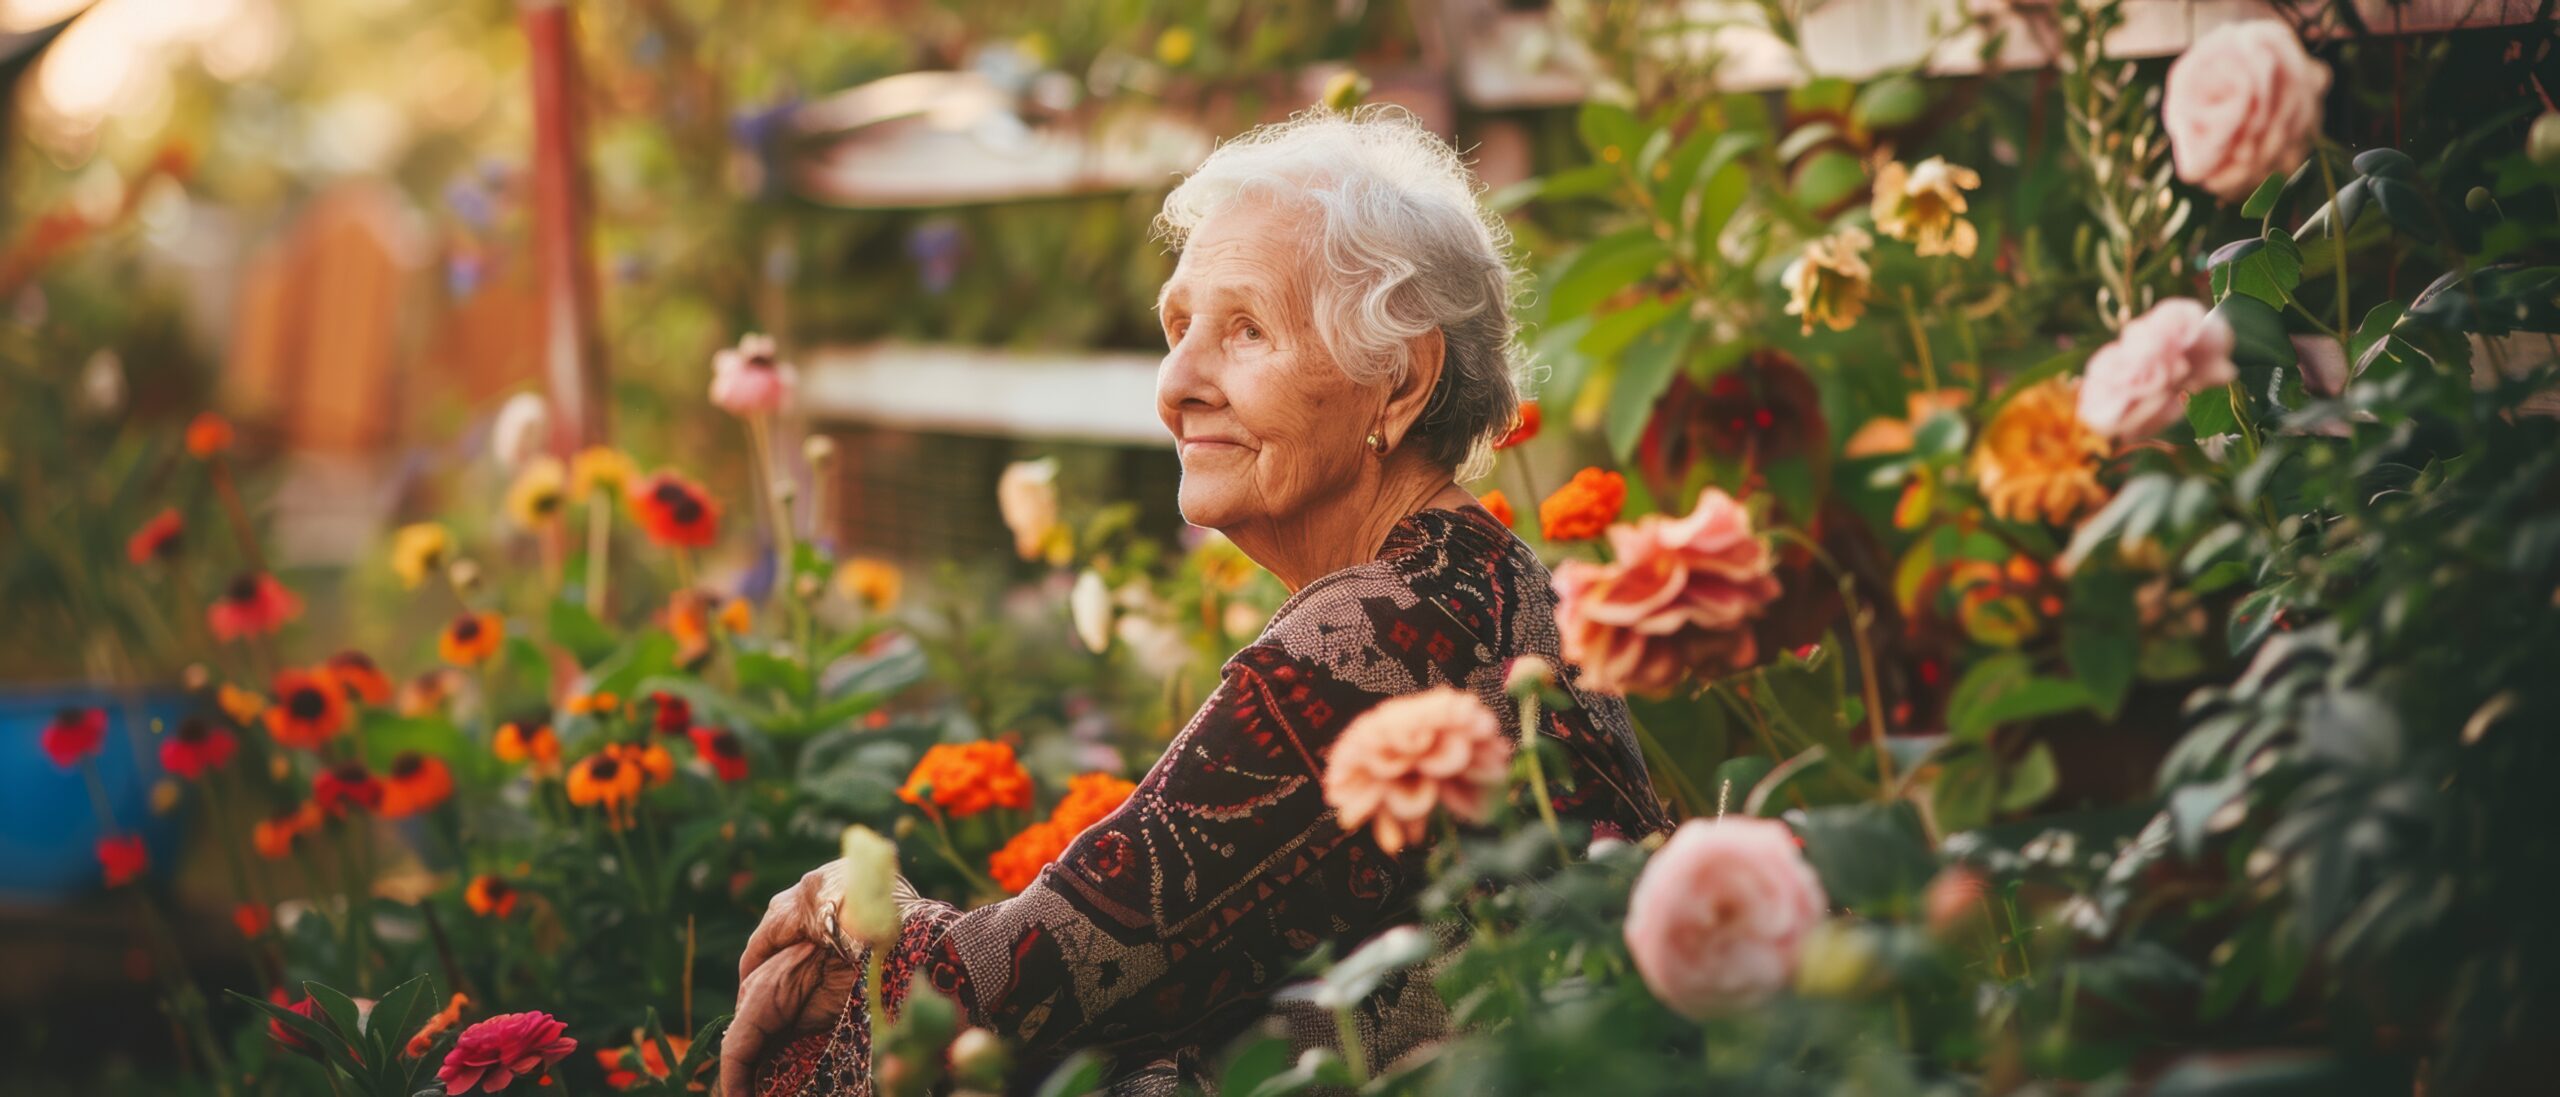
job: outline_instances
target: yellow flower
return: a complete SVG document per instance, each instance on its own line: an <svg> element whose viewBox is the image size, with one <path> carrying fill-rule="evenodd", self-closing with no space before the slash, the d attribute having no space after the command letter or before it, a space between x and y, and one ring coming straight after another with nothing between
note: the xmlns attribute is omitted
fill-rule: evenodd
<svg viewBox="0 0 2560 1097"><path fill-rule="evenodd" d="M537 531L556 519L565 501L566 470L557 457L541 455L527 460L505 495L505 510L511 520L524 529Z"/></svg>
<svg viewBox="0 0 2560 1097"><path fill-rule="evenodd" d="M636 465L627 455L611 446L591 446L575 455L570 466L569 479L569 494L571 498L586 499L600 492L612 496L620 496L639 475Z"/></svg>
<svg viewBox="0 0 2560 1097"><path fill-rule="evenodd" d="M1871 289L1872 272L1863 254L1872 244L1872 237L1857 227L1844 227L1834 233L1808 243L1802 255L1787 266L1780 279L1791 296L1784 313L1802 317L1803 332L1810 335L1818 322L1837 332L1849 328L1862 312Z"/></svg>
<svg viewBox="0 0 2560 1097"><path fill-rule="evenodd" d="M1973 469L1979 488L1994 515L2006 520L2063 524L2079 512L2103 502L2107 494L2097 481L2098 463L2108 450L2106 441L2079 421L2076 409L2076 382L2057 376L2020 391L1999 409L1984 429L1974 454Z"/></svg>
<svg viewBox="0 0 2560 1097"><path fill-rule="evenodd" d="M257 693L226 684L217 689L217 705L237 723L244 726L250 725L260 718L267 706L266 698Z"/></svg>
<svg viewBox="0 0 2560 1097"><path fill-rule="evenodd" d="M903 576L896 566L885 561L868 557L853 557L840 566L833 579L838 589L871 611L880 612L894 607L901 593Z"/></svg>
<svg viewBox="0 0 2560 1097"><path fill-rule="evenodd" d="M1968 209L1964 191L1980 188L1980 177L1972 170L1947 163L1942 157L1931 157L1911 169L1898 162L1888 162L1879 169L1873 188L1871 211L1879 230L1896 239L1911 243L1919 256L1948 255L1971 258L1979 241L1975 227L1962 216Z"/></svg>
<svg viewBox="0 0 2560 1097"><path fill-rule="evenodd" d="M1180 67L1190 60L1195 53L1197 41L1193 32L1185 27L1170 27L1162 32L1157 40L1155 50L1157 60L1169 67Z"/></svg>
<svg viewBox="0 0 2560 1097"><path fill-rule="evenodd" d="M406 589L416 590L444 567L451 550L451 537L445 527L436 522L423 522L404 526L395 532L391 550L391 565Z"/></svg>

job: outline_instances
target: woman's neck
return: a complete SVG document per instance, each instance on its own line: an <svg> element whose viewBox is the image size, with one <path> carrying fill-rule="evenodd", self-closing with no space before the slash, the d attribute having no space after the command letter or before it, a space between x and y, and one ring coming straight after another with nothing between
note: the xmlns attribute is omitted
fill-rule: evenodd
<svg viewBox="0 0 2560 1097"><path fill-rule="evenodd" d="M1346 491L1295 515L1256 522L1222 531L1250 558L1277 576L1292 594L1327 574L1375 559L1393 528L1407 517L1426 509L1462 506L1475 498L1455 484L1447 472L1418 457L1387 463L1368 490Z"/></svg>

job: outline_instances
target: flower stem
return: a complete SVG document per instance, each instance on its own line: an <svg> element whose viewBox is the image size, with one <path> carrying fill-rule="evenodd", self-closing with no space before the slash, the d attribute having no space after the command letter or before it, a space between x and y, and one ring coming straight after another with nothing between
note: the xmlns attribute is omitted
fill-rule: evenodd
<svg viewBox="0 0 2560 1097"><path fill-rule="evenodd" d="M1354 1087L1365 1086L1369 1078L1366 1056L1358 1032L1356 1020L1352 1007L1340 1007L1335 1010L1336 1024L1342 1046L1344 1062L1352 1077Z"/></svg>
<svg viewBox="0 0 2560 1097"><path fill-rule="evenodd" d="M1538 728L1539 699L1534 688L1523 692L1518 701L1521 718L1520 749L1526 753L1532 792L1538 812L1558 851L1561 865L1570 863L1573 857L1562 836L1560 826L1554 811L1543 769Z"/></svg>
<svg viewBox="0 0 2560 1097"><path fill-rule="evenodd" d="M606 612L610 549L610 504L602 493L591 493L588 506L588 544L584 596L585 607L591 616L601 620Z"/></svg>
<svg viewBox="0 0 2560 1097"><path fill-rule="evenodd" d="M1913 293L1907 284L1900 288L1903 311L1922 373L1924 391L1934 392L1939 388L1928 338L1920 320Z"/></svg>

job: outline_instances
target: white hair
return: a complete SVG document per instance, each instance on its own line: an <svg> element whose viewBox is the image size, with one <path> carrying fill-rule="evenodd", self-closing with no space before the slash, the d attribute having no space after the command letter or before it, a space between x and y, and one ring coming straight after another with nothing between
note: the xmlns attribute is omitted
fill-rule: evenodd
<svg viewBox="0 0 2560 1097"><path fill-rule="evenodd" d="M1177 249L1211 216L1251 197L1307 209L1315 214L1310 294L1318 338L1338 365L1360 383L1401 382L1412 365L1409 341L1437 328L1446 346L1440 380L1414 430L1430 457L1466 480L1490 470L1491 444L1510 429L1518 412L1520 355L1512 311L1517 277L1509 255L1510 230L1478 200L1482 186L1457 151L1400 107L1372 104L1347 113L1316 109L1255 129L1222 144L1166 198L1156 222L1158 236Z"/></svg>

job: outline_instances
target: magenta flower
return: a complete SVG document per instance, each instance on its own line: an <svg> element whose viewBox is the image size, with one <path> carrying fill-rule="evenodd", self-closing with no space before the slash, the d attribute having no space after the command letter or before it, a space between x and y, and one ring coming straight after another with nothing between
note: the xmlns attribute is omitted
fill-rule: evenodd
<svg viewBox="0 0 2560 1097"><path fill-rule="evenodd" d="M501 1091L518 1078L537 1075L574 1052L577 1042L562 1035L566 1025L546 1013L534 1011L494 1016L465 1029L437 1072L449 1095L467 1094L476 1089L493 1094Z"/></svg>
<svg viewBox="0 0 2560 1097"><path fill-rule="evenodd" d="M725 410L740 416L778 412L790 399L797 381L793 368L778 359L775 341L767 335L749 334L742 337L736 347L719 351L714 358L714 376L710 390L710 399Z"/></svg>

